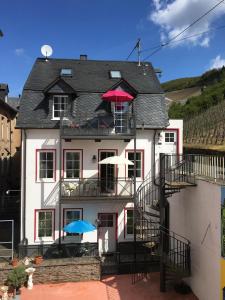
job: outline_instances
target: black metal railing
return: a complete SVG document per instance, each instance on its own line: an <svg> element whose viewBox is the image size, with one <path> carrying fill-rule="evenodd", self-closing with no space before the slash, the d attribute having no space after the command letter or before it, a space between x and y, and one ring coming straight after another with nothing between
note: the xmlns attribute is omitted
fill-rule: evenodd
<svg viewBox="0 0 225 300"><path fill-rule="evenodd" d="M76 180L62 179L61 197L66 197L72 198L81 197L97 197L95 196L102 197L112 196L121 197L129 197L133 196L134 192L133 184L133 180L129 178L114 178L105 180L98 178L80 178Z"/></svg>
<svg viewBox="0 0 225 300"><path fill-rule="evenodd" d="M161 242L163 262L164 262L168 273L172 274L176 274L177 277L181 276L190 276L191 272L191 268L190 247L190 241L184 237L180 235L176 234L176 233L161 226L160 230L161 234Z"/></svg>
<svg viewBox="0 0 225 300"><path fill-rule="evenodd" d="M165 155L164 159L165 167L164 166L165 174L165 179L166 183L170 184L173 183L184 183L195 184L195 176L193 164L193 157L189 155Z"/></svg>
<svg viewBox="0 0 225 300"><path fill-rule="evenodd" d="M61 118L61 136L68 138L77 136L81 137L90 136L96 136L94 137L103 136L131 136L135 134L134 125L134 115L129 112L122 114L121 118L112 114L103 114L93 115L82 113L75 117L70 116L65 118Z"/></svg>
<svg viewBox="0 0 225 300"><path fill-rule="evenodd" d="M147 178L141 185L138 189L137 192L137 205L144 211L145 211L147 207L157 210L159 210L159 188L158 186L154 184L154 180L151 178Z"/></svg>
<svg viewBox="0 0 225 300"><path fill-rule="evenodd" d="M137 191L136 200L135 238L135 242L141 240L146 242L151 259L155 257L160 257L160 290L165 292L166 286L166 282L171 278L181 278L185 276L189 276L191 271L190 243L191 242L184 237L164 227L162 220L164 219L162 212L167 202L166 198L177 192L183 187L184 183L195 184L195 177L193 161L194 161L192 157L188 155L160 155L160 178L147 178L139 187ZM177 186L168 188L168 184L171 184L176 182ZM136 270L137 263L134 261L134 270ZM136 278L134 273L132 279L132 280ZM182 185L179 187L178 182Z"/></svg>

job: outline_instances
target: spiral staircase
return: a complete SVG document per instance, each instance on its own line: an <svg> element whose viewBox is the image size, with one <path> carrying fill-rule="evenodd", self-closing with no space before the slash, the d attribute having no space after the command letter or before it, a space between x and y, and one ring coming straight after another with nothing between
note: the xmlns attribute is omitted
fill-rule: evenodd
<svg viewBox="0 0 225 300"><path fill-rule="evenodd" d="M192 168L191 156L185 155L170 155L160 154L160 168L159 177L155 179L146 179L138 189L136 194L135 213L135 227L134 225L135 237L134 239L136 244L140 241L144 242L145 246L148 250L148 259L144 264L144 268L140 269L140 265L136 256L134 262L132 276L132 282L135 283L140 277L141 272L142 277L150 271L155 262L158 262L160 266L160 289L163 293L168 286L175 283L185 277L190 276L191 272L190 249L190 241L184 237L174 232L169 229L169 205L168 198L174 194L187 187L195 186L195 177Z"/></svg>

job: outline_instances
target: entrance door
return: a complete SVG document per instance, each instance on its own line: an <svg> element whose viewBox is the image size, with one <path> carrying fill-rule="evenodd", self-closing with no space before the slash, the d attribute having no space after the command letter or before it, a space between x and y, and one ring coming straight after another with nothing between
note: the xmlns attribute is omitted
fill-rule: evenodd
<svg viewBox="0 0 225 300"><path fill-rule="evenodd" d="M105 253L115 252L116 250L116 214L114 213L99 213L98 216L99 221L98 234L98 242L99 252L100 254Z"/></svg>
<svg viewBox="0 0 225 300"><path fill-rule="evenodd" d="M115 189L115 165L107 164L101 164L100 167L100 182L101 192L104 193L113 193ZM111 156L115 156L115 151L102 151L101 150L99 159L100 161L106 158Z"/></svg>

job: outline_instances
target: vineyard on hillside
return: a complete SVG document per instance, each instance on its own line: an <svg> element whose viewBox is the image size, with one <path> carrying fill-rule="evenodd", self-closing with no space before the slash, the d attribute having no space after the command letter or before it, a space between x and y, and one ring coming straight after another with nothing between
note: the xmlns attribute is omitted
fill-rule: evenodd
<svg viewBox="0 0 225 300"><path fill-rule="evenodd" d="M206 148L210 148L210 145L225 145L225 100L218 104L209 108L209 109L197 115L190 119L184 120L184 143L190 145L195 145L196 148L198 144L201 148L204 144Z"/></svg>

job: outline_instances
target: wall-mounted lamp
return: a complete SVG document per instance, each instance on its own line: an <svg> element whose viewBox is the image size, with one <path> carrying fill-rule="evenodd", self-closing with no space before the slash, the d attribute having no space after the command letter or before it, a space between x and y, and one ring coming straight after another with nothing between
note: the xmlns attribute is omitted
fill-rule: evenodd
<svg viewBox="0 0 225 300"><path fill-rule="evenodd" d="M99 227L101 223L101 220L97 218L95 221L96 227Z"/></svg>
<svg viewBox="0 0 225 300"><path fill-rule="evenodd" d="M95 154L94 156L93 154L92 158L92 162L95 163L97 159Z"/></svg>

